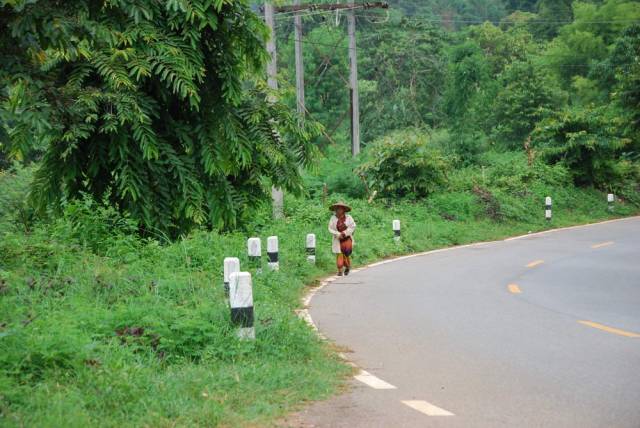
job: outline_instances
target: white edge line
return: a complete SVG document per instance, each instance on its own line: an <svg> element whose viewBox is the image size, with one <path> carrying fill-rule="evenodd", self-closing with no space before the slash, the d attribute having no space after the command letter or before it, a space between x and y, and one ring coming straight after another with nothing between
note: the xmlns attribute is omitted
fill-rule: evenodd
<svg viewBox="0 0 640 428"><path fill-rule="evenodd" d="M401 402L413 409L425 414L429 416L454 416L454 414L446 410L436 406L432 404L422 400L406 400Z"/></svg>
<svg viewBox="0 0 640 428"><path fill-rule="evenodd" d="M517 236L504 239L503 241L510 241L522 239L528 237L542 235L556 232L561 231L588 227L610 223L623 221L627 220L640 218L640 216L633 216L629 217L614 219L593 223L563 227L561 228L551 229L543 231ZM502 242L500 241L493 241L496 242Z"/></svg>
<svg viewBox="0 0 640 428"><path fill-rule="evenodd" d="M374 389L382 390L397 389L396 387L386 382L379 378L364 370L360 369L360 371L353 377L357 380L361 382Z"/></svg>

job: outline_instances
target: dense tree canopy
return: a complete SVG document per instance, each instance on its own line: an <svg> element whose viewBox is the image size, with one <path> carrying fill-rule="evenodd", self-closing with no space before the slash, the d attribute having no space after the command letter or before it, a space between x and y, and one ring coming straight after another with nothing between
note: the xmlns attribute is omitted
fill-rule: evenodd
<svg viewBox="0 0 640 428"><path fill-rule="evenodd" d="M179 232L197 224L234 225L251 206L265 198L272 183L294 191L300 186L298 167L309 164L314 148L309 142L317 130L308 120L303 127L287 106L272 101L260 80L266 58L264 42L269 32L245 1L170 0L166 2L113 0L97 2L86 0L15 0L3 2L0 16L1 96L2 144L10 155L19 159L34 151L43 152L31 194L40 207L86 193L105 199L127 211L148 230Z"/></svg>

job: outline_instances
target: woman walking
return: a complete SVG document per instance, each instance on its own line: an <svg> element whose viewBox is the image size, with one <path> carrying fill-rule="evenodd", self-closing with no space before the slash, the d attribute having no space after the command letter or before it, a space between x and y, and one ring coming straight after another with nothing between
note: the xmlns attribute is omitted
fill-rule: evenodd
<svg viewBox="0 0 640 428"><path fill-rule="evenodd" d="M342 202L340 202L329 207L334 213L329 222L328 229L333 236L332 249L337 258L336 260L338 272L338 276L349 275L351 264L351 257L354 241L353 236L356 226L356 224L352 217L346 213L351 211L350 207Z"/></svg>

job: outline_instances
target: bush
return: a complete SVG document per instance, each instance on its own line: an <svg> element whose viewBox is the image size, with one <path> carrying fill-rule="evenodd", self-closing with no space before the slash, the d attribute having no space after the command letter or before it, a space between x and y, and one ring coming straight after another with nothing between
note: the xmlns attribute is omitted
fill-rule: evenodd
<svg viewBox="0 0 640 428"><path fill-rule="evenodd" d="M433 133L431 138L435 146L442 149L445 154L456 160L456 163L461 166L467 166L477 162L478 158L488 147L487 137L483 133L478 131L460 130L448 131L450 130L438 130Z"/></svg>
<svg viewBox="0 0 640 428"><path fill-rule="evenodd" d="M31 227L34 217L34 212L27 203L29 185L32 179L32 169L22 167L18 165L8 170L0 170L0 202L0 227L11 225L26 231Z"/></svg>
<svg viewBox="0 0 640 428"><path fill-rule="evenodd" d="M137 223L125 214L121 214L115 207L109 206L107 202L101 203L95 202L90 195L85 194L81 200L75 200L65 204L61 218L57 219L53 228L55 237L66 242L78 243L98 255L112 254L116 251L126 247L131 248L138 242Z"/></svg>
<svg viewBox="0 0 640 428"><path fill-rule="evenodd" d="M326 184L329 193L334 195L338 193L348 196L350 198L361 198L365 197L367 193L365 185L362 180L354 171L358 165L358 160L353 158L346 141L341 146L335 145L328 146L325 151L324 157L318 164L318 166L314 172L305 176L305 185L307 190L315 197L321 197L323 185Z"/></svg>
<svg viewBox="0 0 640 428"><path fill-rule="evenodd" d="M405 197L414 198L425 197L444 186L446 182L446 171L450 163L434 145L424 131L413 129L402 131L397 131L377 140L366 148L364 164L357 168L356 173L363 176L366 180L370 189L378 191L382 197Z"/></svg>
<svg viewBox="0 0 640 428"><path fill-rule="evenodd" d="M585 109L581 110L570 110L558 113L545 119L538 124L532 134L532 142L534 147L538 148L543 159L550 164L563 164L568 168L572 175L574 183L581 186L588 186L592 185L602 189L609 189L617 183L638 180L637 170L631 161L622 158L623 150L630 145L631 140L618 136L617 129L621 124L614 118L609 118L602 109Z"/></svg>

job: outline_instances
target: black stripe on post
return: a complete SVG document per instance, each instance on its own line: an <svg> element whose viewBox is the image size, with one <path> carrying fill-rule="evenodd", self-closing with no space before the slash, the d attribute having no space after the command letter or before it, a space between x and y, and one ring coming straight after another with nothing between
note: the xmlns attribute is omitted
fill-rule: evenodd
<svg viewBox="0 0 640 428"><path fill-rule="evenodd" d="M396 237L400 237L401 235L401 231L399 230L394 230L394 236Z"/></svg>
<svg viewBox="0 0 640 428"><path fill-rule="evenodd" d="M278 252L272 252L274 253L267 252L269 263L277 263L278 261Z"/></svg>
<svg viewBox="0 0 640 428"><path fill-rule="evenodd" d="M244 328L253 327L254 323L254 314L253 307L246 307L244 308L231 308L231 320L234 325Z"/></svg>
<svg viewBox="0 0 640 428"><path fill-rule="evenodd" d="M311 247L310 248L306 248L306 254L312 256L316 255L315 254L315 248Z"/></svg>

